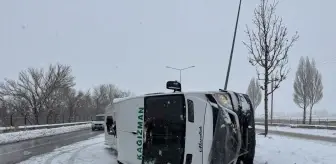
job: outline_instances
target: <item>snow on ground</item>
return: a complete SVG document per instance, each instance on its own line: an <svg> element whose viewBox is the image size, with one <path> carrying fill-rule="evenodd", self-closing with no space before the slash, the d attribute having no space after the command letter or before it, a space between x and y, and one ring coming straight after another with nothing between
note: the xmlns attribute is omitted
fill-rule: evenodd
<svg viewBox="0 0 336 164"><path fill-rule="evenodd" d="M19 126L16 128L20 129L23 129L35 127L46 127L57 126L70 125L74 125L82 123L88 123L89 121L87 122L78 122L68 123L52 124L36 125L29 125ZM8 129L13 129L16 127L0 127L0 131Z"/></svg>
<svg viewBox="0 0 336 164"><path fill-rule="evenodd" d="M68 164L117 164L116 157L116 152L109 148L104 145L104 133L88 140L83 141L70 145L55 149L53 152L38 156L33 157L27 160L18 164L57 164L61 163Z"/></svg>
<svg viewBox="0 0 336 164"><path fill-rule="evenodd" d="M336 158L335 152L336 148L336 144L328 142L315 141L300 139L276 135L269 135L266 137L257 135L257 141L255 159L255 164L335 164Z"/></svg>
<svg viewBox="0 0 336 164"><path fill-rule="evenodd" d="M320 129L313 129L295 128L288 127L272 126L268 126L269 130L274 130L279 131L290 132L304 134L315 135L319 136L336 137L336 130ZM264 129L264 126L262 125L255 125L255 128L258 129Z"/></svg>
<svg viewBox="0 0 336 164"><path fill-rule="evenodd" d="M38 129L34 130L22 131L7 133L0 133L0 144L2 144L16 142L24 140L33 139L33 138L49 136L65 133L66 133L79 130L89 128L91 127L91 124L81 124L83 125L78 125L62 127L47 129Z"/></svg>
<svg viewBox="0 0 336 164"><path fill-rule="evenodd" d="M326 142L305 140L274 135L270 135L267 137L257 135L257 142L255 158L255 164L334 164L336 159L335 152L336 144ZM93 138L70 145L59 148L50 153L33 157L19 164L56 164L60 163L69 164L116 164L116 153L104 145L104 133Z"/></svg>

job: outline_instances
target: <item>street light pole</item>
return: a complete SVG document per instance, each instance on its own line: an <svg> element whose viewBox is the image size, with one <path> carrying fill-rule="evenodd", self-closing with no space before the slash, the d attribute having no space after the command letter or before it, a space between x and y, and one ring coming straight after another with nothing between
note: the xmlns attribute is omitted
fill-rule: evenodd
<svg viewBox="0 0 336 164"><path fill-rule="evenodd" d="M181 76L182 78L181 73L182 75L182 70L179 70L180 74L180 82L181 84L181 78L182 80Z"/></svg>
<svg viewBox="0 0 336 164"><path fill-rule="evenodd" d="M166 66L166 68L175 69L173 70L178 70L180 74L180 82L181 84L182 76L183 75L181 75L183 70L190 69L190 68L194 68L196 66L191 66L183 68L176 68L168 66Z"/></svg>
<svg viewBox="0 0 336 164"><path fill-rule="evenodd" d="M232 59L233 55L234 48L236 35L237 29L239 18L240 13L241 5L242 0L240 0L239 3L239 5L237 15L235 27L233 39L231 50L229 61L227 72L226 77L224 88L224 90L227 90L227 88L229 77L231 66Z"/></svg>

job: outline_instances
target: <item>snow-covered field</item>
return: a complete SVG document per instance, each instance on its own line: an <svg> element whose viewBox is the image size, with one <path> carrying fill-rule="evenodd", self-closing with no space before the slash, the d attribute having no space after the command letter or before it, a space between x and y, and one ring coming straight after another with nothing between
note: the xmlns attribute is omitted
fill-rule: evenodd
<svg viewBox="0 0 336 164"><path fill-rule="evenodd" d="M279 131L290 132L304 134L315 135L319 136L336 137L336 130L318 129L310 129L294 128L288 127L272 126L268 126L269 130L274 130ZM255 128L258 129L264 129L264 126L262 125L256 125Z"/></svg>
<svg viewBox="0 0 336 164"><path fill-rule="evenodd" d="M258 135L257 138L257 142L255 160L255 164L334 164L336 159L335 153L336 145L331 143L297 139L273 135L266 137ZM115 152L109 149L104 146L104 133L91 139L55 149L53 152L46 154L34 157L20 163L21 164L55 164L60 163L69 164L117 164L116 159Z"/></svg>
<svg viewBox="0 0 336 164"><path fill-rule="evenodd" d="M47 129L42 129L32 130L22 131L7 133L0 133L0 144L10 143L30 139L41 137L49 136L76 131L83 129L86 129L91 127L91 124L81 124L83 125L78 125L62 127Z"/></svg>
<svg viewBox="0 0 336 164"><path fill-rule="evenodd" d="M328 142L315 141L300 139L276 135L270 135L266 137L258 135L257 138L257 142L255 160L255 164L335 164L336 158L335 152L336 148L336 144Z"/></svg>

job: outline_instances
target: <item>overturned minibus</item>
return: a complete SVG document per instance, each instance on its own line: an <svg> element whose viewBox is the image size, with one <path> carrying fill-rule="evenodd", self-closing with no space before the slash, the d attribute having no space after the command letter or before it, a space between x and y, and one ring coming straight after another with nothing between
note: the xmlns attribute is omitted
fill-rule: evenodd
<svg viewBox="0 0 336 164"><path fill-rule="evenodd" d="M236 163L253 164L255 145L255 136L254 111L249 98L247 95L230 91L188 92L181 92L181 87L178 82L172 81L167 83L167 89L174 89L174 93L157 93L119 99L115 99L113 103L106 108L106 114L105 121L106 125L105 132L105 144L117 150L118 154L117 157L118 163L127 164L145 164L149 163L158 164L225 164Z"/></svg>

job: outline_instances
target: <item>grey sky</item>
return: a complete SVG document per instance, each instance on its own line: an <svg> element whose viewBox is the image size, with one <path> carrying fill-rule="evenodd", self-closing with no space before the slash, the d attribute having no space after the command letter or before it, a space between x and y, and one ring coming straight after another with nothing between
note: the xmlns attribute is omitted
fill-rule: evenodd
<svg viewBox="0 0 336 164"><path fill-rule="evenodd" d="M44 67L51 63L59 62L72 65L78 89L87 89L102 83L113 83L124 89L129 89L137 94L149 92L165 91L165 81L179 79L178 72L164 67L168 65L174 67L184 67L192 65L197 66L182 73L183 90L215 90L223 88L232 38L238 0L215 1L203 0L178 0L160 1L156 0L136 1L126 0L118 1L104 0L97 1L87 0L11 1L0 1L0 52L1 56L0 73L0 79L6 78L17 78L18 72L28 67ZM292 112L302 112L292 101L293 83L294 76L300 56L310 56L316 59L318 68L323 72L324 98L314 109L326 109L335 114L336 110L332 104L335 87L336 57L335 53L336 23L334 17L336 13L334 9L336 1L328 0L319 1L313 0L280 0L277 12L288 26L290 34L299 31L300 39L290 52L289 62L291 70L288 78L275 93L275 111ZM247 51L241 42L247 38L244 32L246 24L251 25L252 12L260 0L243 0L242 9L233 61L232 71L228 89L245 93L250 79L256 75L255 69L247 62ZM257 114L262 114L263 101L259 106ZM335 63L322 64L334 59Z"/></svg>

